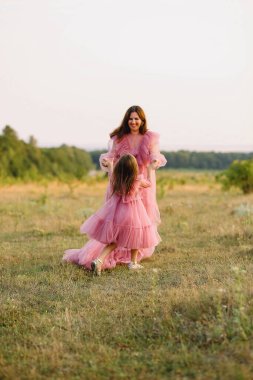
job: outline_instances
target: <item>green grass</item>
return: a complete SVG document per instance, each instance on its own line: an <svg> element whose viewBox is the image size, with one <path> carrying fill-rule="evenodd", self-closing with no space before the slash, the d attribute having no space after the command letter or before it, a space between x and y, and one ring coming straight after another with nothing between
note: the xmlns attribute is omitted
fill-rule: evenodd
<svg viewBox="0 0 253 380"><path fill-rule="evenodd" d="M68 185L49 184L46 188L38 185L21 185L5 186L0 189L0 221L1 237L0 250L1 280L0 343L0 379L161 379L205 379L237 380L253 378L253 289L252 281L253 263L253 215L237 216L233 211L243 203L253 204L253 196L244 196L238 192L222 193L209 173L180 173L161 173L158 177L158 195L162 221L160 228L162 241L151 258L143 262L145 268L137 273L129 272L125 265L103 272L101 278L93 278L90 273L79 267L61 262L64 249L82 246L87 239L78 233L80 223L102 204L105 188L105 182L75 185L71 190Z"/></svg>

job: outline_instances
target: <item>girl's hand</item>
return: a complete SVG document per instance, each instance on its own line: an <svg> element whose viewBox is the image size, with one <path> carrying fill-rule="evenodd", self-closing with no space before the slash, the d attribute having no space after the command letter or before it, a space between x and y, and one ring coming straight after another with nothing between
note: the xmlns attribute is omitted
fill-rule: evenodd
<svg viewBox="0 0 253 380"><path fill-rule="evenodd" d="M150 165L153 170L156 170L158 167L158 160L156 160L152 161L152 163Z"/></svg>
<svg viewBox="0 0 253 380"><path fill-rule="evenodd" d="M112 174L113 168L113 161L111 160L107 160L109 161L106 161L107 166L110 173L111 172Z"/></svg>
<svg viewBox="0 0 253 380"><path fill-rule="evenodd" d="M141 186L144 188L150 187L151 185L150 181L148 180L142 180L141 182Z"/></svg>
<svg viewBox="0 0 253 380"><path fill-rule="evenodd" d="M102 164L104 167L108 167L108 161L106 159L102 159Z"/></svg>

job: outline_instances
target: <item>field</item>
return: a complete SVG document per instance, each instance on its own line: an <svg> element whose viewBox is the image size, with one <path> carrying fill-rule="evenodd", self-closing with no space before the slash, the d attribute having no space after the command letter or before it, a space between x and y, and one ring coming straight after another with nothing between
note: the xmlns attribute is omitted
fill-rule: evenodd
<svg viewBox="0 0 253 380"><path fill-rule="evenodd" d="M92 179L86 183L59 184L55 183L6 185L0 188L0 228L1 300L0 323L0 379L86 379L90 380L109 379L174 379L203 379L240 380L253 378L253 215L252 211L253 195L246 196L235 190L225 194L215 182L214 174L174 172L161 172L158 177L158 199L162 220L160 231L162 241L151 258L143 262L144 270L132 273L124 265L102 273L101 278L93 278L89 272L79 267L61 262L63 251L68 248L79 248L85 243L86 237L79 234L79 224L102 204L107 181Z"/></svg>

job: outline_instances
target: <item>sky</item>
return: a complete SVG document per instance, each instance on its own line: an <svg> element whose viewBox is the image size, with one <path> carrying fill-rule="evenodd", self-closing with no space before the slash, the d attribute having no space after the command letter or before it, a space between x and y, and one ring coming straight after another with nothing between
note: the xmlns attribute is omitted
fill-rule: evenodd
<svg viewBox="0 0 253 380"><path fill-rule="evenodd" d="M88 150L106 148L110 132L119 125L127 109L133 105L140 105L146 113L149 129L161 133L160 147L165 150L185 149L203 151L211 150L222 151L253 151L253 0L0 0L0 130L9 125L17 131L19 137L27 141L32 134L37 140L39 146L58 146L62 144L74 145Z"/></svg>

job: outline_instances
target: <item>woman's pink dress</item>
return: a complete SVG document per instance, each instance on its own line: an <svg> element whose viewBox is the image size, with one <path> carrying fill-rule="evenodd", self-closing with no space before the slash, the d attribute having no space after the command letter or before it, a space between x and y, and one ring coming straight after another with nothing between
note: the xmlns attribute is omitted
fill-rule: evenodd
<svg viewBox="0 0 253 380"><path fill-rule="evenodd" d="M131 133L123 136L123 137L119 142L115 136L110 140L108 152L100 156L101 170L108 171L102 164L103 157L116 163L121 156L127 153L133 154L136 158L139 169L139 174L142 174L144 179L147 179L147 166L156 159L156 168L163 167L166 163L166 158L160 153L159 146L159 134L150 131L147 131L144 135L140 136L140 141L137 147L133 147L133 139ZM63 260L83 266L90 270L91 267L91 262L99 256L106 244L100 242L94 239L90 239L81 249L72 249L66 250L64 255ZM151 186L141 190L142 196L142 201L148 216L155 228L160 222L160 215L156 199L156 182L155 171L152 171L150 180ZM131 253L129 248L118 247L107 256L103 263L102 269L115 267L117 263L128 263L131 258ZM154 253L155 243L154 246L147 248L139 249L137 259L140 261L145 258L149 257ZM111 187L109 182L106 194L106 201L108 200L111 193Z"/></svg>
<svg viewBox="0 0 253 380"><path fill-rule="evenodd" d="M130 193L124 196L115 193L107 200L103 207L85 221L79 230L83 233L86 233L89 237L98 241L104 244L116 243L118 247L132 249L139 249L155 247L161 241L156 226L152 223L142 202L141 189L143 181L142 176L139 176L136 180ZM147 186L150 185L150 182L146 181L143 183Z"/></svg>

